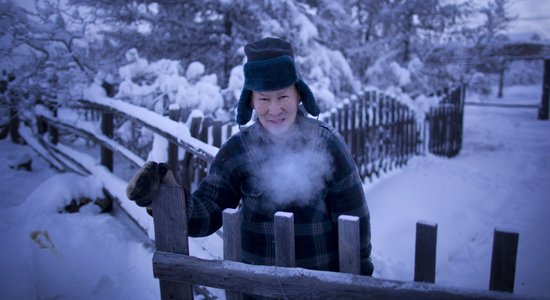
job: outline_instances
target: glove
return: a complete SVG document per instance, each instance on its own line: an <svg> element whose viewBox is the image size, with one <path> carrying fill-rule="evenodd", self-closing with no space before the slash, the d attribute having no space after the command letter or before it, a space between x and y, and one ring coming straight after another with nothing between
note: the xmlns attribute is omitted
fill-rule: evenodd
<svg viewBox="0 0 550 300"><path fill-rule="evenodd" d="M138 206L143 207L149 207L157 194L161 183L166 176L173 180L173 176L167 164L154 162L150 161L143 165L136 173L127 185L126 192L128 199L135 201ZM168 172L170 176L167 176Z"/></svg>

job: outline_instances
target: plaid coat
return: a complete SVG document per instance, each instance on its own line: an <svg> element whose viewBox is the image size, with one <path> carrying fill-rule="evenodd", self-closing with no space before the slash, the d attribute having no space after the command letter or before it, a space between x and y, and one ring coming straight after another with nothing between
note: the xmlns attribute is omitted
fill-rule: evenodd
<svg viewBox="0 0 550 300"><path fill-rule="evenodd" d="M243 262L251 264L275 265L275 253L273 223L274 213L278 211L294 212L296 257L296 266L310 269L338 271L337 218L343 214L360 217L362 275L372 275L373 265L370 258L371 250L370 235L370 218L362 186L362 182L348 148L339 134L327 124L304 116L299 112L296 125L289 135L292 142L281 147L278 141L271 140L270 136L258 122L233 136L222 146L210 168L208 176L200 183L197 189L187 200L189 235L195 237L207 236L219 229L222 224L222 211L226 208L235 208L240 205L243 215L243 220L241 226ZM309 195L300 194L284 201L276 201L277 194L285 194L286 187L270 191L270 187L277 187L279 178L272 178L273 182L266 185L262 180L261 169L275 152L283 153L279 157L283 163L286 153L297 153L305 155L303 159L314 162L320 159L324 152L329 158L329 169ZM299 177L318 176L313 172L299 169L299 165L290 172L300 172ZM300 152L305 146L309 150Z"/></svg>

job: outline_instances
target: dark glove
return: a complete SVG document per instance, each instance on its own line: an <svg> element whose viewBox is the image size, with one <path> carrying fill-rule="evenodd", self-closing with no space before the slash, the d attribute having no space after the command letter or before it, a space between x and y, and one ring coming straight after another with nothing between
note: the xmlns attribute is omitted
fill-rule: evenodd
<svg viewBox="0 0 550 300"><path fill-rule="evenodd" d="M128 199L135 201L138 206L145 207L150 206L158 191L162 180L165 177L169 170L169 166L163 163L147 162L136 173L127 185L126 192Z"/></svg>

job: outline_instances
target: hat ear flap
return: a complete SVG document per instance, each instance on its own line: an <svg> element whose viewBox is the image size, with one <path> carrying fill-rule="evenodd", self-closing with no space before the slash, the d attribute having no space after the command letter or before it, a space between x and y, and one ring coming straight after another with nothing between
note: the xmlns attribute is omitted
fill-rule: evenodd
<svg viewBox="0 0 550 300"><path fill-rule="evenodd" d="M244 125L250 121L252 114L252 108L250 103L252 95L252 91L245 88L242 92L238 102L237 108L237 112L236 121L238 125Z"/></svg>
<svg viewBox="0 0 550 300"><path fill-rule="evenodd" d="M320 110L317 104L313 94L309 87L308 86L302 79L299 79L296 83L295 85L297 89L299 94L300 94L303 105L306 111L313 116L318 116L320 112Z"/></svg>

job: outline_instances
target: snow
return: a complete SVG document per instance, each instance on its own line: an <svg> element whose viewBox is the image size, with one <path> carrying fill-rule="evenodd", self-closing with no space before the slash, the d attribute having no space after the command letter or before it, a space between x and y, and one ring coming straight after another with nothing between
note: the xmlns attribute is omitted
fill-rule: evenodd
<svg viewBox="0 0 550 300"><path fill-rule="evenodd" d="M522 296L545 297L550 293L550 236L543 230L550 227L548 196L550 192L550 122L537 120L537 109L467 106L465 110L464 146L459 156L449 159L428 155L415 157L404 167L365 185L366 197L370 209L375 277L408 281L413 279L415 224L419 221L430 224L437 224L438 232L436 283L448 286L488 290L493 233L498 228L520 233L515 285L515 293ZM125 179L119 178L98 165L97 158L72 153L82 165L92 169L95 175L86 177L73 174L58 174L27 146L15 145L6 139L0 141L0 192L3 208L0 212L0 299L81 299L156 299L160 298L158 283L152 273L151 229L146 237L138 232L117 213L101 215L91 203L75 214L57 212L69 201L78 196L97 197L106 186L132 215L141 214L139 222L152 222L143 210L124 198ZM506 88L504 99L492 99L493 102L514 103L532 103L540 98L540 85ZM191 253L202 258L220 258L222 240L214 235L207 239L191 239ZM33 172L9 168L10 157L27 153L33 158Z"/></svg>
<svg viewBox="0 0 550 300"><path fill-rule="evenodd" d="M119 68L118 75L121 80L117 97L126 100L131 103L145 107L151 108L157 112L162 114L170 104L179 104L181 108L199 109L208 114L212 114L223 107L223 99L216 74L204 74L205 66L199 62L191 62L184 73L180 61L162 59L150 63L145 59L140 57L137 49L130 49L125 54L128 64ZM96 78L92 84L83 91L84 98L91 99L104 97L101 86L101 78Z"/></svg>
<svg viewBox="0 0 550 300"><path fill-rule="evenodd" d="M550 294L550 272L547 260L550 249L550 236L541 229L550 227L548 202L550 173L550 122L537 120L537 109L465 106L464 146L459 156L452 159L439 158L434 156L416 157L404 168L371 185L366 185L366 196L371 212L373 251L376 277L409 280L413 280L415 223L421 220L438 224L436 283L447 285L485 289L489 286L490 265L494 228L502 228L520 233L515 285L515 293L541 297ZM505 98L492 102L511 103L531 103L535 99L540 99L541 86L529 86L505 90ZM516 97L519 93L526 97Z"/></svg>
<svg viewBox="0 0 550 300"><path fill-rule="evenodd" d="M191 138L189 127L179 122L176 122L164 117L161 115L145 108L133 105L123 101L112 98L97 96L86 99L90 102L111 108L114 110L121 112L138 120L152 128L157 128L163 132L167 133L176 138L177 140L182 142L202 151L207 155L213 157L217 154L217 148L195 139ZM155 157L156 154L151 154Z"/></svg>

